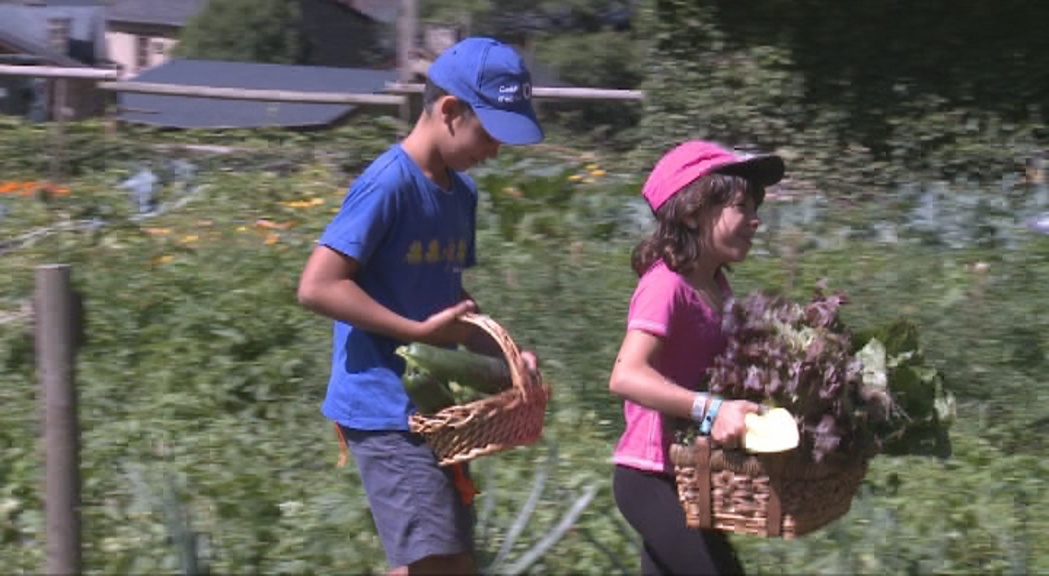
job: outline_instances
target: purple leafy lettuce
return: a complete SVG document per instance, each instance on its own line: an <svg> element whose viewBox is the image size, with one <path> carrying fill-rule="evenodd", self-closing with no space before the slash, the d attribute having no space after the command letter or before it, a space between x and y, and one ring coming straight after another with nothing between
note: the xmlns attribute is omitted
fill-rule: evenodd
<svg viewBox="0 0 1049 576"><path fill-rule="evenodd" d="M829 458L870 457L879 451L878 427L884 424L893 412L889 395L870 395L863 390L863 366L854 353L851 333L838 318L838 310L847 301L843 294L824 295L818 288L811 301L804 305L766 293L754 293L741 300L728 302L723 317L723 327L728 340L727 347L708 372L710 390L727 398L751 400L758 403L783 407L795 415L801 430L801 446L817 463Z"/></svg>

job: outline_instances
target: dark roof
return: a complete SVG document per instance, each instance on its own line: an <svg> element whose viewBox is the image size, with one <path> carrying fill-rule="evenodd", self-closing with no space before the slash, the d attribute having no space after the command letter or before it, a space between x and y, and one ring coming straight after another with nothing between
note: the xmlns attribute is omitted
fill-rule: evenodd
<svg viewBox="0 0 1049 576"><path fill-rule="evenodd" d="M71 66L100 63L106 60L104 8L95 6L29 6L17 4L0 4L0 41L25 54L36 55L56 64ZM59 54L50 47L48 40L48 20L55 17L70 18L70 45L68 54Z"/></svg>
<svg viewBox="0 0 1049 576"><path fill-rule="evenodd" d="M208 0L111 0L107 17L109 21L127 23L160 25L176 27L184 27L189 20L204 8Z"/></svg>
<svg viewBox="0 0 1049 576"><path fill-rule="evenodd" d="M51 7L68 6L99 6L105 4L108 0L44 0L44 4ZM25 0L7 0L11 3L21 3Z"/></svg>
<svg viewBox="0 0 1049 576"><path fill-rule="evenodd" d="M175 128L251 128L272 126L295 127L323 126L335 122L355 109L354 105L297 103L230 100L130 93L123 93L119 95L121 121ZM233 88L285 90L317 92L381 93L387 82L396 81L396 71L200 60L171 60L134 77L131 81Z"/></svg>
<svg viewBox="0 0 1049 576"><path fill-rule="evenodd" d="M58 65L72 67L81 67L85 64L67 56L59 54L48 47L28 41L13 33L4 30L4 23L0 23L0 46L5 46L20 54L39 58L40 63Z"/></svg>

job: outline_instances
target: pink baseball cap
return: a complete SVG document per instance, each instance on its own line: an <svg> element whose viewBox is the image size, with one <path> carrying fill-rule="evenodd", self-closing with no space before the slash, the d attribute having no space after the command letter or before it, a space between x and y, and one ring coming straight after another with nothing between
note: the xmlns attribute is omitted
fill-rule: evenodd
<svg viewBox="0 0 1049 576"><path fill-rule="evenodd" d="M699 178L715 172L741 176L765 186L773 185L781 180L785 171L785 166L781 157L774 155L744 155L735 153L712 142L696 140L691 140L683 143L668 151L656 164L645 183L642 192L654 212L675 194Z"/></svg>

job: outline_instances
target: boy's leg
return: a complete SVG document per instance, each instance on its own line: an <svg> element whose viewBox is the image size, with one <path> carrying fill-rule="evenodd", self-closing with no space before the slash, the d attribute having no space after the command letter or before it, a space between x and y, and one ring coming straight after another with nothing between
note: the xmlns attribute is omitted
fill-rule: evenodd
<svg viewBox="0 0 1049 576"><path fill-rule="evenodd" d="M342 432L358 468L376 526L389 564L395 572L406 567L412 573L473 571L473 509L462 503L450 470L438 467L435 455L420 436L400 431L361 431L343 427Z"/></svg>

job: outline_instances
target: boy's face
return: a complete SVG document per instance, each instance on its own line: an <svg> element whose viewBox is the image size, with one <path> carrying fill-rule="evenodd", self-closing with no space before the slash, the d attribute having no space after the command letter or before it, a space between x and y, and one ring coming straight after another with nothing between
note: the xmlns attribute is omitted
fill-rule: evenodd
<svg viewBox="0 0 1049 576"><path fill-rule="evenodd" d="M501 144L491 137L483 127L477 116L471 112L465 112L456 98L447 97L438 103L442 121L442 125L445 129L445 136L441 152L443 158L448 167L457 171L464 171L484 161L497 156Z"/></svg>

